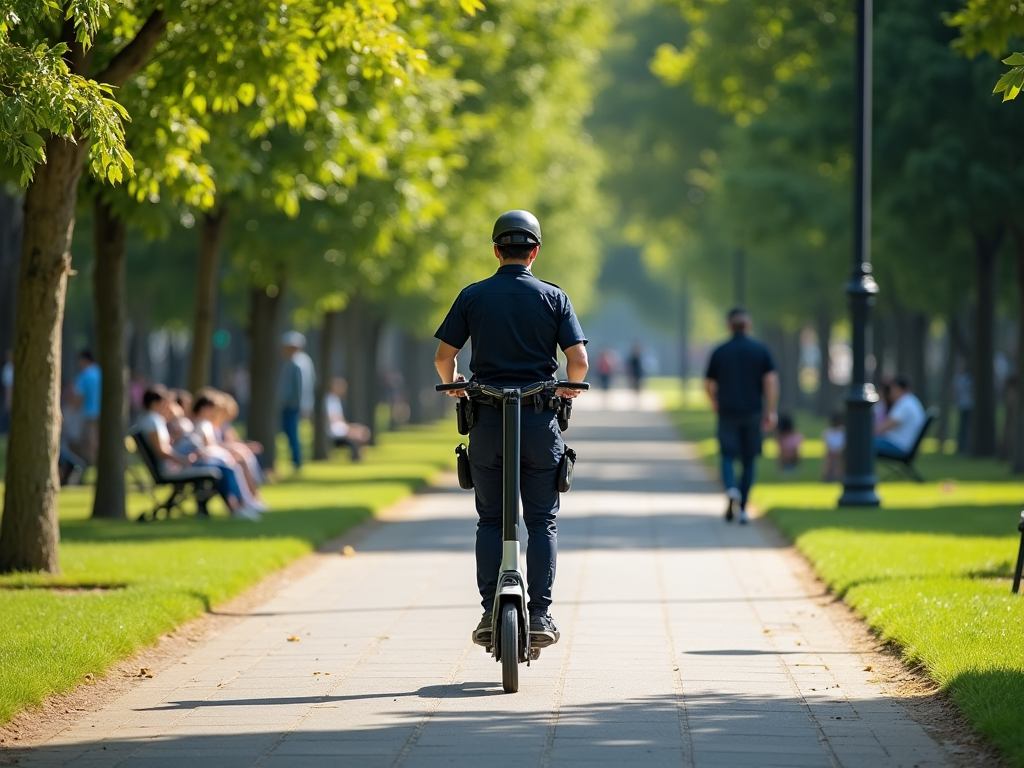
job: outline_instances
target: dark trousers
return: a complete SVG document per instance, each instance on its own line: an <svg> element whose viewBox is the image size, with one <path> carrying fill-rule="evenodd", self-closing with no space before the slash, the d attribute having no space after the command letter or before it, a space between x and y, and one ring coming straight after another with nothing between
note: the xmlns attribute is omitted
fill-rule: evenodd
<svg viewBox="0 0 1024 768"><path fill-rule="evenodd" d="M528 534L527 569L529 612L535 614L546 611L550 603L556 568L556 517L559 507L557 472L563 449L562 439L554 412L547 409L537 414L532 406L523 406L521 420L521 490L523 517ZM501 410L482 404L477 406L477 416L470 434L469 454L479 516L476 546L477 580L483 608L488 612L492 608L502 556L503 424Z"/></svg>
<svg viewBox="0 0 1024 768"><path fill-rule="evenodd" d="M302 466L301 446L299 439L300 408L283 408L281 413L282 417L282 430L285 434L287 438L291 453L293 464L297 470Z"/></svg>
<svg viewBox="0 0 1024 768"><path fill-rule="evenodd" d="M741 496L741 507L745 509L754 482L756 457L761 454L762 447L761 414L750 415L722 415L719 419L717 432L722 462L722 480L726 490L737 487ZM734 464L738 459L742 464L742 472L738 485L735 477Z"/></svg>

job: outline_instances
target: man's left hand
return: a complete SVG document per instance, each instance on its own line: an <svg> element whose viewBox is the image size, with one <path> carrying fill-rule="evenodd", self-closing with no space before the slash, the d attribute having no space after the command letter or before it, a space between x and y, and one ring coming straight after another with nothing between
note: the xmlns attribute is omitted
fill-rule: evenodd
<svg viewBox="0 0 1024 768"><path fill-rule="evenodd" d="M572 399L577 397L582 394L583 390L563 388L556 389L556 396L566 398Z"/></svg>
<svg viewBox="0 0 1024 768"><path fill-rule="evenodd" d="M775 411L770 411L764 415L762 425L763 431L770 432L775 429L778 421L777 414Z"/></svg>

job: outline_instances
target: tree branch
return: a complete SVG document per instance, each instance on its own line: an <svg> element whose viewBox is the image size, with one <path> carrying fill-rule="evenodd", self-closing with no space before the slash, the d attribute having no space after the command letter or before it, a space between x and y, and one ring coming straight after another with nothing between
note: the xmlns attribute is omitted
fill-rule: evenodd
<svg viewBox="0 0 1024 768"><path fill-rule="evenodd" d="M125 84L129 78L141 69L148 62L150 55L165 33L167 24L162 9L157 8L146 20L134 38L117 53L106 68L94 78L98 82L120 87Z"/></svg>

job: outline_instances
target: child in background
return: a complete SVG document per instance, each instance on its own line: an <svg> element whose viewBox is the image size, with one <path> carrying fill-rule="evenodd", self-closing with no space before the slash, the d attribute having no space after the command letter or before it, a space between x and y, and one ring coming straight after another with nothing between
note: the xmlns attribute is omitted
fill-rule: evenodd
<svg viewBox="0 0 1024 768"><path fill-rule="evenodd" d="M780 469L784 472L791 472L795 470L800 460L799 450L803 440L803 436L796 429L793 418L788 415L780 415L778 422L777 435Z"/></svg>
<svg viewBox="0 0 1024 768"><path fill-rule="evenodd" d="M830 425L823 433L823 440L825 448L825 455L823 463L822 481L827 483L832 482L837 482L841 479L842 471L843 454L845 449L845 435L844 418L842 413L836 413L831 417Z"/></svg>

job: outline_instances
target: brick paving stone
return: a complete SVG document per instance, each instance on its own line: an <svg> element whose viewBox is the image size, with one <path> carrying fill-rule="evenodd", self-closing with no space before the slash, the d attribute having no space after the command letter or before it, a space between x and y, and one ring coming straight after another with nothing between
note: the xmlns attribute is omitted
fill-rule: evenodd
<svg viewBox="0 0 1024 768"><path fill-rule="evenodd" d="M387 521L357 545L357 557L322 556L315 568L169 668L97 711L84 716L46 744L18 754L22 767L157 768L164 766L291 768L477 768L571 768L575 766L819 768L942 768L957 764L866 672L860 656L807 590L785 556L758 526L727 526L720 517L725 501L699 462L694 447L679 441L652 395L591 393L579 402L567 440L579 453L575 490L564 498L559 520L559 570L553 612L563 640L522 672L520 693L502 694L499 667L468 639L480 611L474 585L472 496L455 490L430 493L384 516Z"/></svg>

